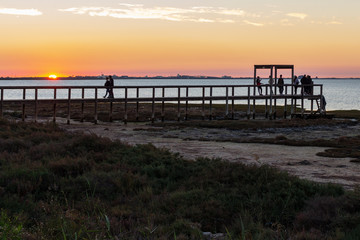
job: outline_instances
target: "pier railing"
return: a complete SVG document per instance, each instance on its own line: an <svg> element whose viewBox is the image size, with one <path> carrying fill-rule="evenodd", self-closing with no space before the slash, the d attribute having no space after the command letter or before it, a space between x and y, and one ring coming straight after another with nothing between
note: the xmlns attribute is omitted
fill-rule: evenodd
<svg viewBox="0 0 360 240"><path fill-rule="evenodd" d="M297 101L300 101L301 114L305 113L304 100L310 100L310 112L314 114L314 102L315 100L319 109L323 109L321 98L323 95L323 85L319 84L303 85L284 84L284 89L283 94L278 94L278 85L271 85L265 84L261 86L263 95L258 94L258 86L254 85L208 85L204 86L196 85L185 86L181 85L155 86L118 86L112 87L114 94L114 98L102 98L107 88L102 86L18 86L14 87L4 86L0 86L0 117L8 109L4 109L6 103L20 103L22 106L22 118L25 119L25 110L27 105L34 106L34 119L37 120L38 116L38 108L40 103L53 103L53 120L56 121L57 104L67 104L67 121L70 123L71 104L76 103L81 104L81 114L84 115L84 103L94 103L94 118L95 124L98 120L98 104L109 104L109 119L112 120L113 103L118 103L123 104L124 115L123 120L126 123L128 119L128 104L132 103L136 105L136 114L139 115L139 105L143 103L151 104L152 112L151 120L154 121L155 117L155 104L161 104L161 119L164 120L166 103L177 104L177 116L180 121L180 109L185 107L185 119L188 119L188 107L192 104L201 104L201 110L203 119L205 119L205 107L209 108L209 117L211 120L212 114L213 104L220 103L225 105L225 115L234 118L234 104L241 104L247 105L246 115L248 119L255 118L257 113L256 105L265 105L265 117L271 119L276 118L276 106L283 102L284 110L284 119L288 115L287 110L289 105L291 108L291 116L297 112ZM308 89L312 89L310 93L306 93Z"/></svg>

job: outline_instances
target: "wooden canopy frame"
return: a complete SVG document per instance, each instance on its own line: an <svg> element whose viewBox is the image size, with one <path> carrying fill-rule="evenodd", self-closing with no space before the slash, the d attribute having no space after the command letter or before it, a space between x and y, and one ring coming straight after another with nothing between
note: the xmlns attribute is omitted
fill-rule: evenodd
<svg viewBox="0 0 360 240"><path fill-rule="evenodd" d="M260 69L268 69L270 70L270 74L271 78L275 79L275 83L277 79L277 70L280 69L287 69L291 70L291 82L293 81L294 77L294 65L254 65L254 85L256 85L257 70ZM274 76L274 72L275 74L275 78L273 78ZM255 93L255 88L254 90L254 95Z"/></svg>

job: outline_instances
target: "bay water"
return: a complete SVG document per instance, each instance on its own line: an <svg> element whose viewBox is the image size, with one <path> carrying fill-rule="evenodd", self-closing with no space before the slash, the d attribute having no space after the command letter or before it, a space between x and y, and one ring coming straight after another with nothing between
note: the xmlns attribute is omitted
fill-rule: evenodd
<svg viewBox="0 0 360 240"><path fill-rule="evenodd" d="M313 79L314 84L323 84L323 93L327 103L326 110L360 110L359 92L360 86L360 79ZM231 79L115 79L115 86L149 86L149 88L144 88L140 89L140 97L152 97L152 86L160 87L163 86L184 86L181 90L181 96L185 96L186 86L197 86L242 85L253 85L253 79L236 79ZM70 86L75 86L79 87L86 86L96 86L100 87L104 86L105 79L83 79L79 80L0 80L0 87L34 86L59 86L63 87ZM16 90L4 89L4 99L22 99L23 95L22 90ZM49 99L53 98L53 90L47 89L41 89L38 93L38 99ZM202 92L202 87L190 88L189 92L189 96L201 96ZM213 87L213 96L224 96L226 88L218 87ZM58 89L56 93L58 99L67 98L68 89ZM71 94L72 98L81 98L81 88L71 90ZM235 95L247 95L248 88L235 88ZM167 89L165 96L177 96L177 88ZM94 89L85 89L85 96L89 98L93 98L95 94ZM31 89L26 91L26 99L33 99L35 90ZM124 89L115 89L114 93L116 97L124 97ZM129 88L128 93L128 97L136 97L136 88ZM156 88L155 96L161 96L162 92L161 88ZM105 92L105 89L99 89L98 97L101 98ZM209 96L210 88L206 88L205 94ZM290 79L285 79L285 84L290 84ZM315 88L315 94L319 93L319 88ZM305 103L305 108L309 109L309 103ZM281 105L284 103L280 100L277 105ZM256 102L261 105L263 101ZM212 103L224 103L220 101ZM231 96L231 91L229 88L229 93ZM245 104L245 101L239 103Z"/></svg>

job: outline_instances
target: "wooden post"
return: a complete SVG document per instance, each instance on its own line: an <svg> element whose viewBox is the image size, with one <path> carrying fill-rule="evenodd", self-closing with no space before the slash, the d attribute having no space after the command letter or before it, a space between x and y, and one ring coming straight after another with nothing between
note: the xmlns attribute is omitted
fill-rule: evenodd
<svg viewBox="0 0 360 240"><path fill-rule="evenodd" d="M326 114L326 112L322 110L326 109L325 108L324 104L323 106L324 103L322 99L323 97L323 85L320 85L320 112L319 110L320 114Z"/></svg>
<svg viewBox="0 0 360 240"><path fill-rule="evenodd" d="M273 82L274 81L270 82L270 106L269 119L272 120L273 118ZM273 67L271 67L271 74L270 76L273 81Z"/></svg>
<svg viewBox="0 0 360 240"><path fill-rule="evenodd" d="M165 89L166 88L162 87L162 96L163 100L162 101L161 116L161 121L164 122L165 110L165 103L164 99L165 95Z"/></svg>
<svg viewBox="0 0 360 240"><path fill-rule="evenodd" d="M67 124L70 124L70 116L71 106L70 108L71 102L70 103L71 97L71 87L69 87L68 90L68 109L67 120Z"/></svg>
<svg viewBox="0 0 360 240"><path fill-rule="evenodd" d="M185 120L188 120L188 103L189 91L189 87L186 87L186 102L185 106L186 104L185 109Z"/></svg>
<svg viewBox="0 0 360 240"><path fill-rule="evenodd" d="M0 117L3 117L3 106L4 94L4 90L5 89L1 88L1 95L0 110Z"/></svg>
<svg viewBox="0 0 360 240"><path fill-rule="evenodd" d="M228 97L229 99L228 94L228 86L226 86L226 104L225 115L227 120L228 118L229 111L228 104L228 99L229 101Z"/></svg>
<svg viewBox="0 0 360 240"><path fill-rule="evenodd" d="M234 106L235 98L234 100L235 92L235 87L232 87L232 117L230 118L234 119Z"/></svg>
<svg viewBox="0 0 360 240"><path fill-rule="evenodd" d="M37 122L38 108L38 90L39 89L35 88L35 122Z"/></svg>
<svg viewBox="0 0 360 240"><path fill-rule="evenodd" d="M26 88L24 88L23 91L23 96L22 111L22 121L25 121L25 106L26 92Z"/></svg>
<svg viewBox="0 0 360 240"><path fill-rule="evenodd" d="M94 123L97 124L98 122L98 89L99 88L95 87L95 110Z"/></svg>
<svg viewBox="0 0 360 240"><path fill-rule="evenodd" d="M53 122L56 122L56 109L57 111L56 101L57 95L56 97L57 92L57 88L55 86L54 91L54 96L53 111Z"/></svg>
<svg viewBox="0 0 360 240"><path fill-rule="evenodd" d="M84 104L85 93L85 89L83 88L82 88L82 95L81 110L81 122L84 122L84 117L85 119L84 112L84 106L85 102Z"/></svg>
<svg viewBox="0 0 360 240"><path fill-rule="evenodd" d="M202 119L205 120L205 87L202 87Z"/></svg>
<svg viewBox="0 0 360 240"><path fill-rule="evenodd" d="M278 83L277 80L278 82L277 75L277 69L275 66L275 73L274 84L275 82L274 91L275 96L274 101L274 109L273 118L276 119L276 116L277 112L276 114L277 100L276 96L277 94Z"/></svg>
<svg viewBox="0 0 360 240"><path fill-rule="evenodd" d="M294 76L294 68L292 68L292 72L291 85L291 116L293 116L294 112L294 103L297 103L295 102L296 100L295 96L294 98L295 94L295 89L293 88L297 87L293 84L295 84L294 79L295 81ZM296 104L295 107L296 109Z"/></svg>
<svg viewBox="0 0 360 240"><path fill-rule="evenodd" d="M152 111L151 122L154 123L155 117L155 87L153 87L152 90Z"/></svg>
<svg viewBox="0 0 360 240"><path fill-rule="evenodd" d="M210 107L210 111L209 120L212 120L212 100L213 88L211 85L210 90L210 99L209 103Z"/></svg>
<svg viewBox="0 0 360 240"><path fill-rule="evenodd" d="M256 115L255 111L255 107L256 101L255 103L256 99L255 101L256 89L256 70L257 70L255 66L254 69L254 75L253 90L253 119L255 119L255 115Z"/></svg>
<svg viewBox="0 0 360 240"><path fill-rule="evenodd" d="M294 79L292 79L291 86L291 117L294 113L294 107L295 95L294 86L295 88L294 83Z"/></svg>
<svg viewBox="0 0 360 240"><path fill-rule="evenodd" d="M298 94L294 94L293 96L294 100L294 105L293 114L296 114L297 110L297 96L296 95ZM301 88L300 89L301 91Z"/></svg>
<svg viewBox="0 0 360 240"><path fill-rule="evenodd" d="M180 103L181 93L181 89L182 88L178 87L178 99L177 114L177 120L180 121Z"/></svg>
<svg viewBox="0 0 360 240"><path fill-rule="evenodd" d="M110 98L110 105L109 120L111 122L113 122L113 98Z"/></svg>
<svg viewBox="0 0 360 240"><path fill-rule="evenodd" d="M268 86L265 86L265 117L266 119L269 118L269 114L268 101L268 97L267 99L268 93Z"/></svg>
<svg viewBox="0 0 360 240"><path fill-rule="evenodd" d="M124 124L127 124L128 116L127 112L128 104L127 105L128 101L128 89L126 86L124 90L125 90L124 108Z"/></svg>
<svg viewBox="0 0 360 240"><path fill-rule="evenodd" d="M139 119L139 101L136 101L136 121L140 120ZM139 87L137 87L136 90L136 98L139 99Z"/></svg>
<svg viewBox="0 0 360 240"><path fill-rule="evenodd" d="M305 87L301 86L302 87L301 102L301 115L304 116L304 88Z"/></svg>
<svg viewBox="0 0 360 240"><path fill-rule="evenodd" d="M247 119L250 119L251 115L251 100L250 96L251 90L249 85L248 87L248 104L247 115Z"/></svg>
<svg viewBox="0 0 360 240"><path fill-rule="evenodd" d="M288 87L287 85L284 85L285 89L285 93L284 104L284 114L283 118L286 119L287 117L287 101Z"/></svg>

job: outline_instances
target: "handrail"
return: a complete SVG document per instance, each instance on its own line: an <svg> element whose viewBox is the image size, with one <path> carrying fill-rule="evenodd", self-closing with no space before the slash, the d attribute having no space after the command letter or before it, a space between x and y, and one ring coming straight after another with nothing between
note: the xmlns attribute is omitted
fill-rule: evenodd
<svg viewBox="0 0 360 240"><path fill-rule="evenodd" d="M249 119L252 114L255 119L255 110L256 100L264 100L266 104L265 107L266 117L272 118L276 118L276 110L277 100L284 100L284 117L286 117L286 111L287 101L291 99L291 114L296 113L297 99L301 100L301 113L304 114L304 99L311 100L311 112L313 112L313 100L317 101L321 99L323 92L323 84L309 84L303 85L287 84L283 84L285 94L278 94L270 89L276 88L281 85L275 84L263 84L260 86L265 88L264 95L257 94L258 85L251 85L180 85L118 86L109 87L115 90L123 89L122 93L117 92L115 98L107 99L102 98L99 90L109 88L105 86L0 86L0 116L2 116L4 103L18 102L22 102L23 121L25 117L25 104L31 102L35 102L35 120L36 122L39 102L52 101L54 105L54 122L56 117L56 103L67 103L67 120L70 124L71 103L81 102L81 106L82 118L84 115L84 102L95 102L95 122L97 122L97 113L98 103L105 102L110 102L110 111L109 116L112 121L113 103L119 103L124 104L124 121L126 124L128 116L127 113L129 103L136 103L136 114L138 120L139 108L139 103L147 102L152 104L152 113L151 118L154 122L155 114L155 104L161 102L161 118L164 119L164 106L165 102L169 102L177 104L177 117L180 121L180 107L184 102L186 108L185 112L187 120L188 114L188 106L189 102L202 104L202 116L205 120L205 102L208 102L210 110L209 120L212 120L212 109L213 101L223 101L226 105L226 116L229 116L229 101L231 106L231 118L234 118L234 108L235 101L247 101L247 109L246 114ZM22 90L22 95L7 97L7 90ZM306 87L312 87L311 94L305 94ZM149 89L144 93L140 95L139 89ZM299 88L301 91L296 94L293 90ZM192 89L197 89L196 92L188 93ZM174 89L166 92L167 96L165 94L165 89ZM85 94L85 90L94 90ZM56 90L65 90L61 94ZM242 88L242 93L235 92ZM251 100L254 102L251 110ZM42 90L49 90L46 94ZM292 91L287 91L290 86ZM315 87L320 89L313 91ZM160 93L155 90L161 90ZM269 106L268 110L268 101L270 102ZM28 90L32 90L29 94Z"/></svg>
<svg viewBox="0 0 360 240"><path fill-rule="evenodd" d="M160 85L138 86L134 85L126 86L115 86L111 87L101 86L77 86L73 85L75 86L0 86L0 89L55 89L69 89L67 88L76 89L93 89L98 88L102 89L109 88L119 89L124 88L187 88L185 87L194 88L200 88L204 87L208 88L213 87L218 88L233 87L242 88L253 87L257 87L257 85L185 85ZM302 86L314 86L319 87L324 85L321 84L305 84L301 85L289 84L285 84L281 86L295 86L300 88ZM270 86L277 87L280 85L276 84L263 84L260 86Z"/></svg>

